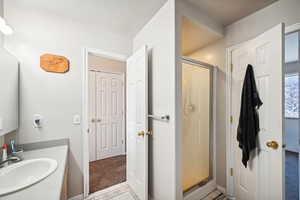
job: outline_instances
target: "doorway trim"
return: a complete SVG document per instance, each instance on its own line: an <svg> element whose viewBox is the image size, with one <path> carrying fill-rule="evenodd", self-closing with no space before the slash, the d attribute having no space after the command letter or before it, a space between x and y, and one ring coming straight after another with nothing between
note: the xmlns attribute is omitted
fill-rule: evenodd
<svg viewBox="0 0 300 200"><path fill-rule="evenodd" d="M82 119L81 130L83 142L83 154L83 187L84 191L83 195L86 199L89 195L89 154L88 135L89 131L88 120L88 104L89 100L88 93L88 73L89 69L88 64L88 56L89 54L115 60L126 62L128 57L125 55L120 54L112 52L109 52L98 49L92 48L86 48L88 47L82 49L83 61L82 82Z"/></svg>
<svg viewBox="0 0 300 200"><path fill-rule="evenodd" d="M238 48L239 48L252 39L246 41L236 45L226 48L226 92L225 90L226 96L226 119L225 117L226 125L226 178L226 195L227 193L229 199L235 199L234 196L234 176L231 176L234 161L232 144L231 129L231 79L232 73L231 75L232 55L231 57L232 52ZM298 23L285 27L285 34L291 33L300 30L300 23Z"/></svg>

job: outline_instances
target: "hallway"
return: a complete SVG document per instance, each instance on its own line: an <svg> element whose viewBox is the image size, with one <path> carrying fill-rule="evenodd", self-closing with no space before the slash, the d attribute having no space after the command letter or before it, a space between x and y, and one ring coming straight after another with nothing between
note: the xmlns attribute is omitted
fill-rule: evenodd
<svg viewBox="0 0 300 200"><path fill-rule="evenodd" d="M90 167L89 166L90 174L90 193L93 193L98 191L109 187L126 181L126 155L120 155L122 156L117 156L100 160L94 161L89 163Z"/></svg>

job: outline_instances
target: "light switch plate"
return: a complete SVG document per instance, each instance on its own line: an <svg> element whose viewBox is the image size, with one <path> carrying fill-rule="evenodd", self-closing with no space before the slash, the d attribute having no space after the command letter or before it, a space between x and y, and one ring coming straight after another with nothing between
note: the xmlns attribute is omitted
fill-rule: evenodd
<svg viewBox="0 0 300 200"><path fill-rule="evenodd" d="M74 125L78 125L82 122L81 121L80 115L74 115L73 118L73 123Z"/></svg>

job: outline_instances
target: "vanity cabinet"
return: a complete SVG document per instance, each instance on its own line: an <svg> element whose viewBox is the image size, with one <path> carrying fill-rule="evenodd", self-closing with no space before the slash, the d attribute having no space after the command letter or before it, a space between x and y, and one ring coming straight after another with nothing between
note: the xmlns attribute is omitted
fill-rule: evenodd
<svg viewBox="0 0 300 200"><path fill-rule="evenodd" d="M18 127L18 116L19 94L19 63L17 59L3 48L0 48L0 136L2 136L17 129Z"/></svg>
<svg viewBox="0 0 300 200"><path fill-rule="evenodd" d="M68 200L68 168L67 166L65 170L63 184L61 192L61 196L60 200Z"/></svg>

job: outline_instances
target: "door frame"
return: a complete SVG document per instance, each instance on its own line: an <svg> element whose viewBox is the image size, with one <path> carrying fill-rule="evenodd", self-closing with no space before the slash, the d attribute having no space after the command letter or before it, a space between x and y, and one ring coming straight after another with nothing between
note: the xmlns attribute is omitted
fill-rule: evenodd
<svg viewBox="0 0 300 200"><path fill-rule="evenodd" d="M231 100L232 102L231 95L231 68L232 58L231 56L233 51L243 46L250 41L251 41L251 39L236 45L226 48L226 71L225 69L226 75L226 119L225 117L226 125L226 178L226 193L230 199L235 199L234 196L234 176L231 176L231 171L234 167L234 160L232 142L233 142L231 136ZM300 30L300 23L298 23L285 27L285 34L286 34Z"/></svg>
<svg viewBox="0 0 300 200"><path fill-rule="evenodd" d="M98 49L85 47L82 51L83 59L82 79L82 119L81 130L83 142L83 150L82 148L83 154L83 181L84 191L83 195L86 199L89 195L89 152L88 135L89 131L88 114L88 104L89 100L88 93L88 73L89 69L88 64L88 55L91 54L96 56L100 56L105 58L112 59L124 62L127 60L128 56L112 52L105 51ZM125 119L124 122L125 124Z"/></svg>

